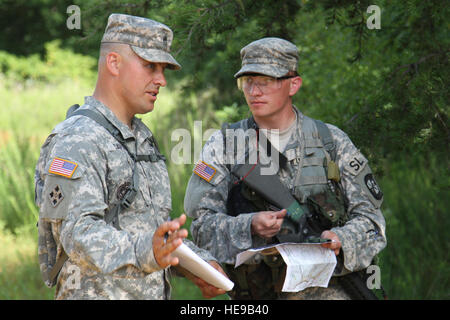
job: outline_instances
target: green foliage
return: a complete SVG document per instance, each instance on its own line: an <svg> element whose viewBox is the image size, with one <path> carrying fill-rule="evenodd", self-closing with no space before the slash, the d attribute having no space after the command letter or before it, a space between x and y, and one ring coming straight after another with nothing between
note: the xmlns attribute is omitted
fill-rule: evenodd
<svg viewBox="0 0 450 320"><path fill-rule="evenodd" d="M4 225L2 220L0 220L0 243L2 246L0 253L0 300L10 299L19 300L28 299L53 299L54 293L54 289L49 289L44 285L40 274L37 256L37 229L34 224L27 224L18 229L16 234L11 233Z"/></svg>
<svg viewBox="0 0 450 320"><path fill-rule="evenodd" d="M35 82L58 83L63 80L78 81L83 81L88 84L92 84L96 77L96 61L94 58L77 54L70 50L61 48L59 39L45 44L45 53L43 61L38 54L34 54L26 58L13 55L4 51L0 51L0 69L4 76L3 82L7 80L14 85L23 84L28 85Z"/></svg>
<svg viewBox="0 0 450 320"><path fill-rule="evenodd" d="M70 0L0 0L0 31L0 51L7 51L19 55L45 54L44 44L54 39L60 39L65 43L69 43L68 39L75 35L78 37L83 33L77 30L69 30L66 26L66 21L69 16L66 12L67 8L74 2Z"/></svg>
<svg viewBox="0 0 450 320"><path fill-rule="evenodd" d="M448 147L450 136L448 119L449 83L449 43L446 17L450 9L441 2L429 1L430 2L412 1L404 3L384 1L380 4L382 11L382 29L376 32L376 37L369 37L364 44L366 48L362 61L371 61L371 70L376 71L379 76L371 90L365 90L366 96L361 102L347 131L354 137L357 142L371 141L371 152L384 156L391 155L402 157L405 152L413 152L425 155L430 152L439 153L448 162Z"/></svg>
<svg viewBox="0 0 450 320"><path fill-rule="evenodd" d="M446 19L450 9L443 1L415 1L399 2L381 0L376 3L381 9L381 30L369 30L366 25L370 1L299 0L279 1L242 0L146 1L133 0L91 1L74 1L81 9L82 31L67 31L65 25L67 2L32 1L27 3L3 0L0 4L2 8L9 7L8 12L23 11L29 14L27 26L46 20L46 28L65 45L96 57L100 41L109 13L118 12L149 17L169 25L174 31L173 52L184 67L173 76L184 81L172 81L190 103L189 95L210 90L209 100L217 111L235 103L245 106L245 101L232 80L233 75L240 67L239 50L251 41L267 36L280 36L298 44L301 54L299 70L305 84L294 98L295 104L307 114L336 124L350 134L354 141L367 154L401 154L407 145L425 154L431 149L444 149L449 143L448 112L448 61L449 43ZM10 23L30 38L35 29L20 27ZM373 149L365 149L366 141L372 141ZM43 49L28 52L44 53ZM18 15L20 23L25 17ZM7 14L0 10L0 17ZM11 37L7 31L4 37Z"/></svg>
<svg viewBox="0 0 450 320"><path fill-rule="evenodd" d="M88 95L92 89L85 89L94 85L95 74L92 68L95 64L95 59L74 53L67 49L60 49L58 40L45 44L46 54L42 61L36 54L27 58L19 57L0 51L0 68L3 72L0 76L0 95L2 99L2 106L0 110L0 178L0 220L4 221L6 228L13 232L21 225L36 224L38 213L34 203L34 170L39 153L39 148L55 124L64 118L66 110L71 104L82 102L83 95Z"/></svg>
<svg viewBox="0 0 450 320"><path fill-rule="evenodd" d="M120 0L105 3L94 1L88 5L80 3L85 19L90 21L85 26L87 34L86 43L93 43L97 45L108 14L114 10L121 9L125 13L141 15L156 19L170 26L174 31L173 51L183 66L183 70L174 74L177 79L184 78L177 86L186 97L203 91L211 91L210 100L216 110L223 109L220 116L230 116L228 122L237 118L237 114L228 114L232 110L224 108L235 103L245 106L245 101L231 79L240 66L239 50L250 42L265 36L278 36L292 41L298 45L301 55L299 71L304 81L300 91L294 98L295 104L308 115L336 124L350 134L356 144L373 159L372 154L384 155L396 153L400 156L406 146L412 146L425 154L431 149L445 150L449 143L448 114L448 40L446 24L449 8L444 2L414 0L406 2L379 1L375 3L381 8L381 30L368 30L366 23L370 13L366 11L371 1L334 1L330 0L308 1L256 1L252 0L204 1L183 1L149 2ZM366 141L371 141L371 149L365 148Z"/></svg>
<svg viewBox="0 0 450 320"><path fill-rule="evenodd" d="M381 263L382 283L390 297L396 299L448 299L450 250L450 238L448 232L450 225L448 217L450 180L447 167L442 166L441 159L434 156L423 158L415 156L391 163L387 163L385 167L387 177L379 181L385 195L385 201L383 207L387 225L388 246L381 254Z"/></svg>
<svg viewBox="0 0 450 320"><path fill-rule="evenodd" d="M9 140L5 147L0 148L0 195L0 206L2 209L0 213L0 221L3 221L8 229L13 230L25 224L29 225L37 222L38 212L34 204L34 194L30 187L32 185L34 176L34 167L37 159L36 152L36 147L32 148L32 146L25 137L10 136L8 133L4 136Z"/></svg>
<svg viewBox="0 0 450 320"><path fill-rule="evenodd" d="M232 105L228 106L223 106L222 110L220 110L216 111L216 116L217 118L221 123L226 122L231 123L236 122L245 118L248 118L251 114L249 111L247 106L245 105L238 106L237 103L233 103Z"/></svg>

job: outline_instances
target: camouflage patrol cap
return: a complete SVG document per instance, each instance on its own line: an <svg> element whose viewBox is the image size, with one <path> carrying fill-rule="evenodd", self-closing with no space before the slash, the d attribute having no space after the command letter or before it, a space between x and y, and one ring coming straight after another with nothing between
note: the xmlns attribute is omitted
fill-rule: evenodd
<svg viewBox="0 0 450 320"><path fill-rule="evenodd" d="M108 23L103 36L101 43L118 43L129 44L133 51L144 60L157 63L167 63L169 68L177 70L181 68L180 64L170 55L170 47L172 42L173 36L172 30L167 26L151 19L123 14L111 14L108 19Z"/></svg>
<svg viewBox="0 0 450 320"><path fill-rule="evenodd" d="M240 52L242 63L242 67L233 77L238 78L244 74L255 73L269 76L277 78L284 76L290 71L297 71L298 57L298 49L294 44L284 39L269 37L254 41L243 48Z"/></svg>

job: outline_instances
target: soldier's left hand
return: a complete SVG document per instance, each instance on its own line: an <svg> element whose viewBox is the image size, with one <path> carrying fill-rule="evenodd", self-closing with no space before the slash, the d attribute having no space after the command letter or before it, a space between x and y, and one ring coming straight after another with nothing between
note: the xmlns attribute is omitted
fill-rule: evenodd
<svg viewBox="0 0 450 320"><path fill-rule="evenodd" d="M158 227L154 234L152 243L153 247L154 256L156 261L161 268L165 268L171 265L175 266L179 263L179 259L171 254L176 248L182 244L183 239L187 237L188 233L186 229L179 229L186 221L186 217L183 213L180 217L171 221L164 222L161 226ZM170 235L166 238L166 234Z"/></svg>
<svg viewBox="0 0 450 320"><path fill-rule="evenodd" d="M338 236L333 232L329 230L325 230L327 231L323 231L320 238L329 239L333 241L329 243L324 243L320 246L333 250L336 256L339 254L340 249L342 245L340 241Z"/></svg>

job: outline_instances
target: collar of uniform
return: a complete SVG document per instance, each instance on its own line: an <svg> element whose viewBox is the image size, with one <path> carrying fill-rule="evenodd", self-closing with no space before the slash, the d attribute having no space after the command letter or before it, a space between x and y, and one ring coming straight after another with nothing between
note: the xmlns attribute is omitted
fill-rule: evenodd
<svg viewBox="0 0 450 320"><path fill-rule="evenodd" d="M303 115L295 105L293 105L293 109L296 114L297 124L299 127L300 128L303 118Z"/></svg>
<svg viewBox="0 0 450 320"><path fill-rule="evenodd" d="M296 115L296 127L294 131L285 147L284 152L284 153L289 150L292 149L297 148L300 142L300 138L299 133L302 126L303 119L303 115L293 104L293 109ZM291 156L287 157L290 158L290 157Z"/></svg>
<svg viewBox="0 0 450 320"><path fill-rule="evenodd" d="M135 133L138 140L138 141L142 141L148 138L150 139L152 136L153 135L149 128L144 124L142 120L136 117L135 116L132 120L132 128Z"/></svg>
<svg viewBox="0 0 450 320"><path fill-rule="evenodd" d="M85 97L85 104L93 107L105 116L121 133L124 139L133 138L135 138L135 136L128 126L121 122L109 108L101 102L93 97L94 96L89 96ZM133 123L135 119L133 118L132 124Z"/></svg>

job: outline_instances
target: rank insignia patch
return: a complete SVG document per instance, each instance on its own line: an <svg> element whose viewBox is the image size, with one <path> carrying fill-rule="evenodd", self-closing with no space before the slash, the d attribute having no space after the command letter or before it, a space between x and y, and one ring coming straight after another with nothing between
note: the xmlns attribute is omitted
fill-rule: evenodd
<svg viewBox="0 0 450 320"><path fill-rule="evenodd" d="M194 169L194 173L200 177L208 182L210 182L216 173L216 169L206 163L202 161L199 161L195 167Z"/></svg>
<svg viewBox="0 0 450 320"><path fill-rule="evenodd" d="M71 178L76 169L78 165L78 164L75 163L61 158L54 158L49 168L49 173L51 173L69 178Z"/></svg>
<svg viewBox="0 0 450 320"><path fill-rule="evenodd" d="M63 196L62 190L59 185L55 185L55 186L52 191L48 194L48 196L53 207L56 207L64 198L64 194Z"/></svg>

